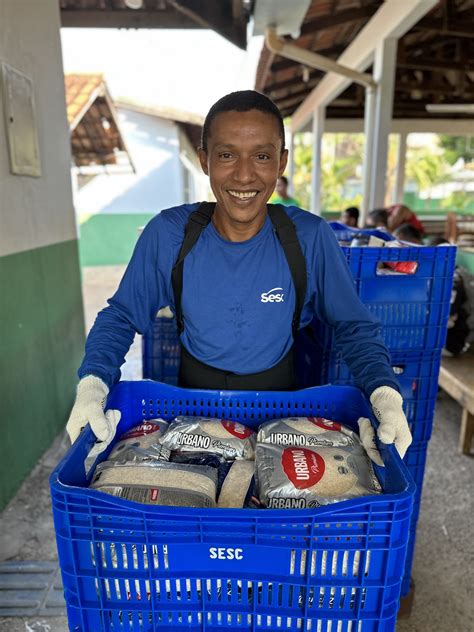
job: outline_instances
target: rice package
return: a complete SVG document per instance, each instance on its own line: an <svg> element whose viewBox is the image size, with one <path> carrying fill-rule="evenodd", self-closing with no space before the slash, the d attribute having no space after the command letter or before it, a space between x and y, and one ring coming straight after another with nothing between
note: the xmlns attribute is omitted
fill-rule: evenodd
<svg viewBox="0 0 474 632"><path fill-rule="evenodd" d="M217 472L215 468L204 466L171 463L158 461L153 463L134 463L112 462L105 461L97 466L90 487L120 498L146 504L206 508L216 507Z"/></svg>
<svg viewBox="0 0 474 632"><path fill-rule="evenodd" d="M179 416L171 424L161 440L162 445L171 452L208 452L222 456L225 460L244 459L254 459L255 454L256 434L252 429L234 421L201 417Z"/></svg>
<svg viewBox="0 0 474 632"><path fill-rule="evenodd" d="M134 462L157 460L168 460L169 456L169 452L161 446L160 439L168 427L170 423L158 418L145 421L123 433L114 447L108 458L109 461Z"/></svg>
<svg viewBox="0 0 474 632"><path fill-rule="evenodd" d="M260 508L261 504L258 499L256 490L255 471L255 462L247 460L236 460L230 466L219 493L217 506L220 508Z"/></svg>
<svg viewBox="0 0 474 632"><path fill-rule="evenodd" d="M351 429L339 423L320 417L290 417L269 421L261 425L259 429L257 439L259 443L269 443L282 446L351 446L360 445L360 438Z"/></svg>
<svg viewBox="0 0 474 632"><path fill-rule="evenodd" d="M296 508L312 508L366 495L381 493L381 487L376 477L371 461L362 446L316 447L291 446L286 447L262 443L257 445L256 458L259 498L266 507L275 509Z"/></svg>

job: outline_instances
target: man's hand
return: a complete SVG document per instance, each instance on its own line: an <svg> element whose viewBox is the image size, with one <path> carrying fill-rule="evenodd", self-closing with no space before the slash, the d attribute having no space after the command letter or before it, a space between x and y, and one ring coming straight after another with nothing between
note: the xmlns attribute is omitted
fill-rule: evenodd
<svg viewBox="0 0 474 632"><path fill-rule="evenodd" d="M121 413L117 410L110 410L104 413L104 408L107 395L109 390L106 384L99 378L95 376L89 375L80 380L77 389L77 396L66 427L68 433L72 443L75 442L83 428L89 423L94 434L99 440L104 442L108 445L115 436L117 426L120 420Z"/></svg>
<svg viewBox="0 0 474 632"><path fill-rule="evenodd" d="M378 388L371 394L370 399L374 413L379 422L377 433L379 439L382 443L389 444L395 443L395 446L402 459L412 441L411 433L404 413L402 408L403 400L400 394L393 388L387 386L383 386ZM367 452L374 462L381 464L381 458L375 446L375 440L373 428L368 420L359 418L360 438Z"/></svg>

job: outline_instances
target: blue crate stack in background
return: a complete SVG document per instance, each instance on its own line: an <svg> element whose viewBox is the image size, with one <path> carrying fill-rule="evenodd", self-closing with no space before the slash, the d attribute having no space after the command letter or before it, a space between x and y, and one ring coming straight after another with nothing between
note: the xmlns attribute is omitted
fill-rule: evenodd
<svg viewBox="0 0 474 632"><path fill-rule="evenodd" d="M177 386L180 361L180 344L177 327L176 319L162 316L157 316L153 325L143 336L142 341L142 346L143 368L142 374L144 379L149 379Z"/></svg>
<svg viewBox="0 0 474 632"><path fill-rule="evenodd" d="M438 380L442 349L445 343L455 262L456 248L452 246L424 247L417 246L384 248L342 246L355 282L357 291L363 302L382 323L382 335L390 352L393 369L400 383L406 413L413 437L413 442L404 458L417 486L413 515L411 521L411 533L402 588L402 595L409 594L417 524L419 515L428 443L431 436L438 388ZM344 385L355 384L355 380L336 349L332 329L315 320L311 326L301 332L297 341L296 361L301 387L318 384L333 384ZM416 262L416 271L412 274L388 274L381 269L386 262ZM334 222L332 226L339 241L347 242L357 233L377 234L373 231L353 231Z"/></svg>

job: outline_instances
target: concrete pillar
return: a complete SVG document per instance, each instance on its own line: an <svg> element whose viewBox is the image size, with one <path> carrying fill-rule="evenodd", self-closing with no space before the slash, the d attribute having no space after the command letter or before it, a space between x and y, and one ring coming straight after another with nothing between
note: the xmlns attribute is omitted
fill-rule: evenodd
<svg viewBox="0 0 474 632"><path fill-rule="evenodd" d="M403 197L405 177L406 149L407 150L407 132L403 132L399 134L399 139L397 155L397 166L395 183L392 201L394 204L403 202Z"/></svg>
<svg viewBox="0 0 474 632"><path fill-rule="evenodd" d="M376 90L373 135L373 151L372 158L370 191L368 200L369 208L382 207L385 201L388 140L391 126L393 107L394 88L396 65L397 39L389 38L382 41L376 48L375 55L373 76L378 85Z"/></svg>
<svg viewBox="0 0 474 632"><path fill-rule="evenodd" d="M312 126L313 138L312 169L311 192L311 203L310 212L321 215L321 203L322 153L322 139L324 131L325 111L325 107L318 107L313 113Z"/></svg>

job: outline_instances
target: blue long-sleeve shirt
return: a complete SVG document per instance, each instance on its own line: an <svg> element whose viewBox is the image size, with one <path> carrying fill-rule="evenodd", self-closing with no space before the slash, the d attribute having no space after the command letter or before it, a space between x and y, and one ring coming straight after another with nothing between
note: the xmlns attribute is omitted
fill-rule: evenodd
<svg viewBox="0 0 474 632"><path fill-rule="evenodd" d="M186 349L200 361L217 368L241 374L260 372L277 364L287 353L293 344L292 325L296 294L285 255L269 217L258 234L245 242L229 242L220 236L211 221L184 261L182 307L185 327L181 339ZM98 375L109 387L120 379L120 368L136 332L144 334L153 323L158 309L168 305L174 308L171 273L182 243L189 214L199 207L198 202L165 210L151 220L142 233L117 291L97 317L86 343L86 353L79 371L80 378L89 374ZM286 207L286 212L294 223L306 261L307 271L307 291L299 327L308 325L314 316L334 328L337 345L361 387L369 394L378 386L387 385L399 389L390 364L389 354L380 336L380 324L360 301L344 256L332 230L324 220L296 207Z"/></svg>

